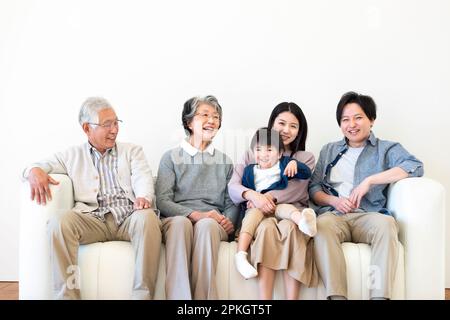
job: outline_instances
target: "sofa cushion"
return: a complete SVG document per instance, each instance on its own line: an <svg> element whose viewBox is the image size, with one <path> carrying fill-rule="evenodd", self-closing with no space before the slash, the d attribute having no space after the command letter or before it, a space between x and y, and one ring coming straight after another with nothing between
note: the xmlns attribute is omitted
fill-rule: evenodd
<svg viewBox="0 0 450 320"><path fill-rule="evenodd" d="M134 254L130 242L116 241L112 241L79 246L79 261L81 272L81 290L83 299L130 299L132 290L134 271ZM252 299L258 299L258 282L256 278L245 280L237 271L234 264L234 255L238 244L234 242L221 242L216 280L219 299L243 300ZM347 266L348 299L369 299L370 246L366 244L342 243ZM393 299L404 299L404 269L403 246L399 245L399 259L394 286ZM165 299L165 252L163 244L160 256L160 261L156 287L155 299ZM323 284L321 281L317 288L306 288L302 286L300 290L300 299L325 299L326 295ZM282 273L278 272L276 277L274 291L274 299L285 299Z"/></svg>

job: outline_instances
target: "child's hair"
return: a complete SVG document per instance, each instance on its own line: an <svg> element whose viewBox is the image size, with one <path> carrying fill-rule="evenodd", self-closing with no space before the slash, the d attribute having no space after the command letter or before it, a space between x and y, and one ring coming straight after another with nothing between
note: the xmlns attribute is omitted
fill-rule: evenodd
<svg viewBox="0 0 450 320"><path fill-rule="evenodd" d="M269 129L266 127L262 127L257 130L252 139L251 144L250 146L252 150L257 146L272 146L278 149L278 150L280 154L284 152L284 145L281 137L278 131L277 131L273 129Z"/></svg>

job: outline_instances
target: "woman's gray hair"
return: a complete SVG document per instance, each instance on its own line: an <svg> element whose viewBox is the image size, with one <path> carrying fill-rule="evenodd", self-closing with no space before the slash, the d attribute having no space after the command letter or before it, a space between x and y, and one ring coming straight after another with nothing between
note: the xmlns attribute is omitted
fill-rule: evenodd
<svg viewBox="0 0 450 320"><path fill-rule="evenodd" d="M104 109L113 109L110 103L105 99L101 97L90 97L85 100L80 109L79 116L79 122L81 126L84 123L98 123L99 119L98 116L98 112Z"/></svg>
<svg viewBox="0 0 450 320"><path fill-rule="evenodd" d="M198 107L202 104L207 104L213 107L219 115L220 119L219 128L221 127L222 115L222 109L216 97L212 95L210 95L203 97L194 97L186 101L184 104L182 115L182 123L187 135L192 135L192 130L188 127L190 123L196 114Z"/></svg>

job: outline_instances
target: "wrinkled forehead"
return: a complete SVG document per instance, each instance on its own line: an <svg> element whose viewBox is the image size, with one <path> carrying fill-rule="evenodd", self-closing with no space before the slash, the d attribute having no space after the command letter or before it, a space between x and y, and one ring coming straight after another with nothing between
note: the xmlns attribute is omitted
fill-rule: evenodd
<svg viewBox="0 0 450 320"><path fill-rule="evenodd" d="M99 111L98 114L99 122L102 123L106 121L113 121L117 119L116 113L115 112L113 108L107 108Z"/></svg>
<svg viewBox="0 0 450 320"><path fill-rule="evenodd" d="M216 107L206 103L201 103L197 108L196 112L199 113L206 113L215 114L219 115L218 109Z"/></svg>

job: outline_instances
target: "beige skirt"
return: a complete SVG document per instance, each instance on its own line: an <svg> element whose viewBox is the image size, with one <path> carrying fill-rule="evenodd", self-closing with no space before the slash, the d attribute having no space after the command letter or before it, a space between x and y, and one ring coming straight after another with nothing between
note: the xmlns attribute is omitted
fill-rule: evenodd
<svg viewBox="0 0 450 320"><path fill-rule="evenodd" d="M290 276L308 287L314 287L318 285L318 272L314 260L314 243L313 239L301 232L295 223L289 220L284 219L279 221L274 217L263 218L256 231L253 242L250 249L251 262L256 269L259 263L265 267L275 270L286 270Z"/></svg>

